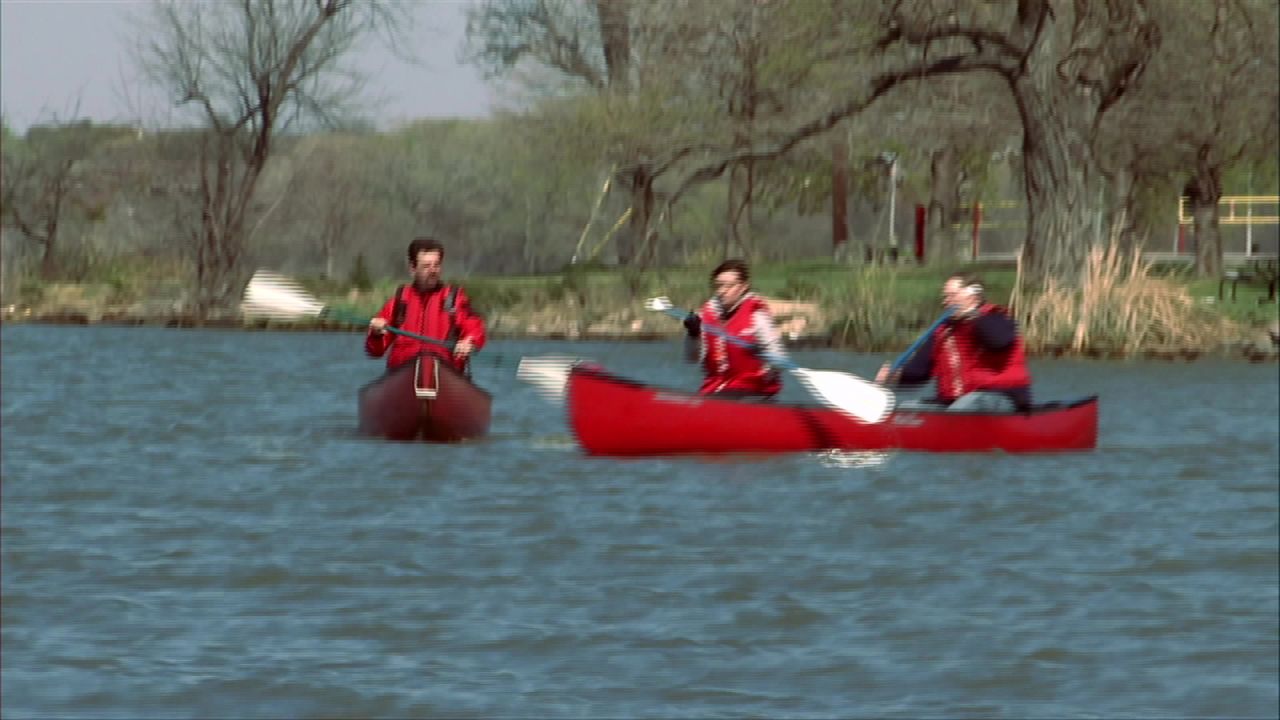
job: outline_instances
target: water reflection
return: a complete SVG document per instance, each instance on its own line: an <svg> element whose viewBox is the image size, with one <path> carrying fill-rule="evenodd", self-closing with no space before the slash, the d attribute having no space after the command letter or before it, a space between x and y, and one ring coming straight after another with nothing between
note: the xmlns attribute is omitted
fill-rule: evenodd
<svg viewBox="0 0 1280 720"><path fill-rule="evenodd" d="M888 463L891 453L883 451L857 451L829 450L818 454L820 464L825 467L841 469L869 469L882 467Z"/></svg>

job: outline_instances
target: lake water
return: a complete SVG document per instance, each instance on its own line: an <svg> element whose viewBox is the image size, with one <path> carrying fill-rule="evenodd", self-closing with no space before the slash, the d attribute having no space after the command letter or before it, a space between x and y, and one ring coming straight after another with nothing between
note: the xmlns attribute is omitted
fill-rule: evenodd
<svg viewBox="0 0 1280 720"><path fill-rule="evenodd" d="M1056 455L799 454L791 456L617 460L584 457L575 447L562 414L514 378L520 355L571 352L642 380L693 388L697 369L679 362L679 341L631 345L495 341L479 360L475 379L496 394L492 438L464 446L392 444L355 436L355 393L382 368L362 355L360 335L24 325L2 327L3 716L7 717L962 717L1275 717L1280 711L1280 385L1276 366L1207 361L1193 363L1033 361L1039 398L1101 394L1100 449L1091 453ZM796 355L801 364L871 374L885 357L814 351Z"/></svg>

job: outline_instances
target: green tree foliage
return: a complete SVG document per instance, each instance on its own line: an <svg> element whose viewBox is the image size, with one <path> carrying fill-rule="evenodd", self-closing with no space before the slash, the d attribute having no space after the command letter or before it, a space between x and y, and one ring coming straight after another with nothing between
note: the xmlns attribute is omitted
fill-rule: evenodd
<svg viewBox="0 0 1280 720"><path fill-rule="evenodd" d="M1223 269L1223 247L1219 227L1219 204L1233 170L1242 189L1253 183L1245 178L1257 172L1261 188L1266 186L1267 162L1259 164L1259 158L1275 158L1280 149L1280 89L1275 81L1280 72L1280 42L1277 38L1278 4L1267 0L1208 0L1196 3L1163 0L1153 4L1163 41L1130 100L1106 120L1102 154L1122 202L1126 232L1137 237L1148 233L1151 190L1158 187L1164 197L1186 195L1193 220L1192 244L1196 249L1196 270L1202 276L1217 277Z"/></svg>
<svg viewBox="0 0 1280 720"><path fill-rule="evenodd" d="M1236 193L1276 191L1275 5L1265 0L1102 2L1012 0L978 3L764 0L691 3L674 0L480 0L471 10L467 52L519 99L487 119L421 120L377 131L344 120L354 90L340 61L352 41L342 17L367 37L380 28L366 2L342 2L301 53L307 71L285 67L323 3L290 4L285 14L261 15L284 5L257 0L245 4L159 4L158 24L141 37L152 78L194 112L175 127L111 133L63 177L70 191L56 210L55 266L78 255L103 264L128 257L198 288L207 307L237 296L237 279L258 265L330 279L362 259L374 284L403 277L405 244L416 235L433 235L446 244L450 273L559 273L567 266L621 263L636 269L710 263L739 252L764 262L830 256L841 223L850 257L885 249L890 189L882 152L897 154L897 208L925 204L935 235L975 200L1013 200L1029 208L1028 255L1046 272L1069 280L1082 253L1115 221L1136 245L1146 234L1165 238L1177 193L1197 173ZM47 212L37 219L17 165L76 129L61 125L58 132L4 138L6 244L18 237L38 273ZM944 263L964 255L966 236L929 255ZM265 103L240 90L265 82ZM275 34L259 34L264 22L282 23ZM33 231L21 233L11 207Z"/></svg>

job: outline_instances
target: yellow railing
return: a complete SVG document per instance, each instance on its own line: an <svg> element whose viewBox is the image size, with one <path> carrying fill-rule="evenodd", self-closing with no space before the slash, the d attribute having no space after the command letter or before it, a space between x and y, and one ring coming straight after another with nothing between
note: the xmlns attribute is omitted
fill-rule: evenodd
<svg viewBox="0 0 1280 720"><path fill-rule="evenodd" d="M1236 196L1223 196L1219 202L1219 224L1228 225L1270 225L1280 223L1280 195L1238 195ZM1179 200L1179 225L1191 224L1194 220L1187 212L1187 198L1183 195Z"/></svg>

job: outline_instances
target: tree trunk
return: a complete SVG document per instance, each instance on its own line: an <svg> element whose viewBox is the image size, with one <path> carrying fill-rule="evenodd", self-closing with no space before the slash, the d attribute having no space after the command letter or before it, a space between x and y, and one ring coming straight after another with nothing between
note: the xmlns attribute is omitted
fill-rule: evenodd
<svg viewBox="0 0 1280 720"><path fill-rule="evenodd" d="M753 222L752 216L754 195L755 167L754 161L747 159L744 169L745 180L737 217L734 225L738 226L737 235L743 257L750 256L754 251Z"/></svg>
<svg viewBox="0 0 1280 720"><path fill-rule="evenodd" d="M331 279L335 277L334 268L338 249L344 246L348 227L352 221L351 201L348 195L344 194L336 200L329 203L325 225L321 230L322 235L326 277Z"/></svg>
<svg viewBox="0 0 1280 720"><path fill-rule="evenodd" d="M609 87L615 90L623 90L628 87L631 62L629 7L627 0L596 0L595 4L597 16L600 24L600 31Z"/></svg>
<svg viewBox="0 0 1280 720"><path fill-rule="evenodd" d="M738 175L738 166L735 164L729 168L727 175L726 216L725 228L723 236L722 249L720 254L722 258L729 256L737 240L736 234L737 230L735 218L736 214L736 203Z"/></svg>
<svg viewBox="0 0 1280 720"><path fill-rule="evenodd" d="M40 239L43 250L41 262L41 278L46 281L58 279L60 269L56 252L58 248L59 227L61 216L61 210L66 191L60 182L52 188L53 199L44 224L44 229Z"/></svg>
<svg viewBox="0 0 1280 720"><path fill-rule="evenodd" d="M848 254L848 203L848 174L847 147L843 138L838 133L832 147L831 209L832 215L832 238L833 258L840 259Z"/></svg>
<svg viewBox="0 0 1280 720"><path fill-rule="evenodd" d="M617 244L617 264L625 267L637 260L636 253L641 250L647 238L654 203L653 187L654 179L647 169L641 167L630 174L631 211L628 232L620 235Z"/></svg>
<svg viewBox="0 0 1280 720"><path fill-rule="evenodd" d="M1214 202L1210 204L1193 204L1193 242L1196 249L1195 262L1195 274L1200 277L1216 277L1222 274L1223 256L1219 226L1218 204Z"/></svg>
<svg viewBox="0 0 1280 720"><path fill-rule="evenodd" d="M954 147L948 146L932 152L930 159L930 197L927 212L927 228L925 258L927 264L948 264L965 259L965 252L968 248L962 245L952 224L958 204L959 158Z"/></svg>
<svg viewBox="0 0 1280 720"><path fill-rule="evenodd" d="M1193 220L1193 246L1195 250L1195 272L1197 276L1213 278L1221 275L1223 268L1223 251L1219 229L1219 204L1222 194L1221 171L1216 167L1199 161L1196 174L1187 185L1186 192L1189 198Z"/></svg>
<svg viewBox="0 0 1280 720"><path fill-rule="evenodd" d="M532 228L532 198L527 190L524 195L525 199L525 206L523 232L521 246L521 254L525 268L535 268L534 256L532 251L534 244L532 240L533 235Z"/></svg>
<svg viewBox="0 0 1280 720"><path fill-rule="evenodd" d="M198 234L200 247L197 252L197 268L196 311L200 317L206 317L211 310L231 304L237 296L245 274L241 268L244 245L243 223L233 219L230 224L219 223L207 214Z"/></svg>
<svg viewBox="0 0 1280 720"><path fill-rule="evenodd" d="M262 169L266 161L266 157L243 157L234 134L221 135L216 132L207 133L202 142L198 161L199 183L198 193L202 207L200 226L194 233L196 245L196 292L195 311L201 317L206 317L212 309L233 305L249 275L243 268L246 245L245 223Z"/></svg>
<svg viewBox="0 0 1280 720"><path fill-rule="evenodd" d="M725 257L736 256L745 257L751 252L751 210L754 180L752 163L748 162L733 165L729 172L728 193L728 213L724 252Z"/></svg>
<svg viewBox="0 0 1280 720"><path fill-rule="evenodd" d="M1068 285L1076 285L1080 280L1094 232L1101 175L1091 144L1092 125L1097 113L1097 103L1080 96L1072 84L1053 76L1039 83L1033 75L1020 76L1013 84L1013 94L1024 124L1023 157L1027 207L1027 232L1022 251L1024 266L1035 283L1052 278ZM1061 82L1067 87L1054 87Z"/></svg>
<svg viewBox="0 0 1280 720"><path fill-rule="evenodd" d="M1142 213L1139 203L1138 195L1141 187L1133 171L1124 167L1112 175L1112 193L1120 199L1119 209L1111 224L1111 236L1116 238L1121 250L1127 254L1143 246L1143 231L1139 219Z"/></svg>
<svg viewBox="0 0 1280 720"><path fill-rule="evenodd" d="M55 246L56 234L51 234L42 238L42 253L40 269L40 276L43 281L52 281L58 279L59 270L55 250Z"/></svg>

